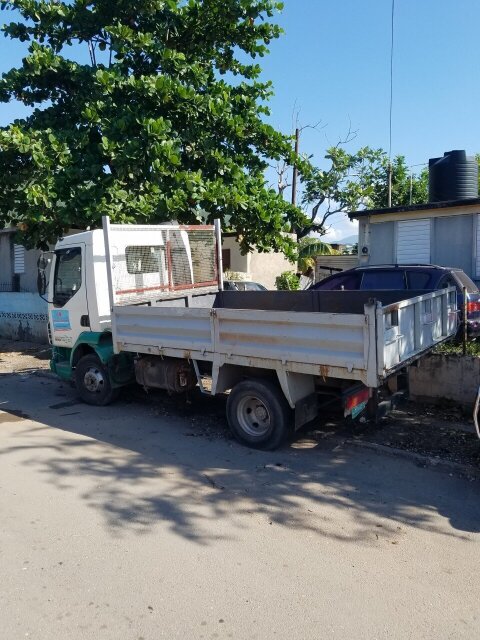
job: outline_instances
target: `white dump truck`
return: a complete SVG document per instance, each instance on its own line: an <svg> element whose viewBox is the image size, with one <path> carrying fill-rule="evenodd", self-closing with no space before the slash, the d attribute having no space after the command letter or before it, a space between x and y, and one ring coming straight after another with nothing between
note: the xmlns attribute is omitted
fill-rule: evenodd
<svg viewBox="0 0 480 640"><path fill-rule="evenodd" d="M49 332L53 349L51 368L61 379L74 380L81 399L93 405L106 405L114 400L123 386L136 382L146 388L161 388L170 393L182 393L198 385L203 394L228 393L227 420L236 438L249 446L272 449L280 445L289 433L318 416L325 401L336 397L343 402L345 416L357 417L389 376L393 376L434 346L455 334L457 321L455 289L428 292L384 291L258 291L244 292L222 291L221 237L219 225L185 225L132 226L112 225L105 218L101 229L70 235L58 241L52 258L48 286L44 272L46 261L40 260L39 289L49 300Z"/></svg>

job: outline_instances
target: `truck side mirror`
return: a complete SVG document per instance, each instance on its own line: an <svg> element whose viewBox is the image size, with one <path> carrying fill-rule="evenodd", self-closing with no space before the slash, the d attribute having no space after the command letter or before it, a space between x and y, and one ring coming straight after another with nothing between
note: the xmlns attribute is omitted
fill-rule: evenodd
<svg viewBox="0 0 480 640"><path fill-rule="evenodd" d="M45 271L42 271L38 270L37 275L37 289L40 296L44 296L46 292L47 288L47 283Z"/></svg>
<svg viewBox="0 0 480 640"><path fill-rule="evenodd" d="M40 296L44 296L47 290L48 285L47 280L46 271L51 261L46 254L42 253L39 257L37 263L37 289Z"/></svg>
<svg viewBox="0 0 480 640"><path fill-rule="evenodd" d="M46 270L50 262L50 258L48 258L43 252L39 257L37 263L38 269L44 271Z"/></svg>

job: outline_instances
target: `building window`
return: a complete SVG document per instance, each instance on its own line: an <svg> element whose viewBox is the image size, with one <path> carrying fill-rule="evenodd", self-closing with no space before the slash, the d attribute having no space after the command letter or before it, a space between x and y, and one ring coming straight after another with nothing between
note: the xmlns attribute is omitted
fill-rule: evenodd
<svg viewBox="0 0 480 640"><path fill-rule="evenodd" d="M25 273L25 247L21 245L14 244L14 275L20 275Z"/></svg>
<svg viewBox="0 0 480 640"><path fill-rule="evenodd" d="M222 257L223 269L224 271L232 269L231 268L231 250L229 249L222 249Z"/></svg>

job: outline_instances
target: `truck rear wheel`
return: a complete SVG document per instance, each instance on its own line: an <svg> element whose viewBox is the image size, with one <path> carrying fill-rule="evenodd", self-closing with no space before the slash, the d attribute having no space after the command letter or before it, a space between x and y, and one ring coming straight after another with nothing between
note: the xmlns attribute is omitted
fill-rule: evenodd
<svg viewBox="0 0 480 640"><path fill-rule="evenodd" d="M292 413L279 387L267 380L247 380L238 384L232 389L227 402L227 418L230 428L237 440L250 447L266 450L273 450L282 444L289 434L291 429Z"/></svg>
<svg viewBox="0 0 480 640"><path fill-rule="evenodd" d="M104 406L110 404L118 396L118 390L112 388L107 369L96 355L90 354L81 358L77 364L75 371L75 379L77 391L80 397L85 403L96 406Z"/></svg>

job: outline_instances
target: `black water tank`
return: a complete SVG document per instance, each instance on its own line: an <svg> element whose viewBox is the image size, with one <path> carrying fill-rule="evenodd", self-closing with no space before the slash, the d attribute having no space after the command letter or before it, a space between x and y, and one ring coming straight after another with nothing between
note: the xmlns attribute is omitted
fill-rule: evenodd
<svg viewBox="0 0 480 640"><path fill-rule="evenodd" d="M476 158L472 156L467 156L465 150L454 150L446 153L440 158L434 158L429 160L429 202L437 202L459 200L474 198L478 198L478 164Z"/></svg>

